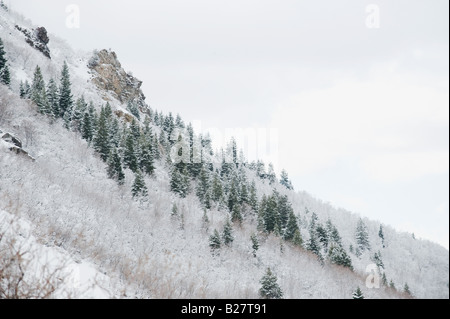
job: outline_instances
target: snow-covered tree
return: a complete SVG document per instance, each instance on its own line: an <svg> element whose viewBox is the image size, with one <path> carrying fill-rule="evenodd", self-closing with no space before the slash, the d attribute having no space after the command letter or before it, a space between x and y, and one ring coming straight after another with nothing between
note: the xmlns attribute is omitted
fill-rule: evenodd
<svg viewBox="0 0 450 319"><path fill-rule="evenodd" d="M59 97L57 85L54 79L50 79L47 86L47 98L49 105L50 108L54 117L56 118L60 116L59 99Z"/></svg>
<svg viewBox="0 0 450 319"><path fill-rule="evenodd" d="M260 281L261 285L262 285L259 291L259 294L261 298L268 299L280 299L283 297L283 293L280 287L277 282L277 278L272 272L270 268L267 268L266 274L264 275Z"/></svg>
<svg viewBox="0 0 450 319"><path fill-rule="evenodd" d="M181 197L184 198L188 195L190 186L190 182L188 174L187 176L187 171L185 166L181 172L176 167L172 169L171 180L170 182L171 190L172 191L177 194Z"/></svg>
<svg viewBox="0 0 450 319"><path fill-rule="evenodd" d="M127 105L127 110L134 116L139 120L140 120L140 115L138 105L133 101L129 101Z"/></svg>
<svg viewBox="0 0 450 319"><path fill-rule="evenodd" d="M382 244L383 248L385 248L385 244L384 240L385 241L383 229L382 225L380 225L379 232L378 231L378 236L380 237Z"/></svg>
<svg viewBox="0 0 450 319"><path fill-rule="evenodd" d="M4 49L4 44L2 39L0 37L0 73L7 64L6 53Z"/></svg>
<svg viewBox="0 0 450 319"><path fill-rule="evenodd" d="M216 228L213 233L209 238L209 246L213 251L219 249L220 249L222 243L221 240L219 233Z"/></svg>
<svg viewBox="0 0 450 319"><path fill-rule="evenodd" d="M289 180L288 173L283 169L281 172L280 180L280 184L284 186L289 190L293 190L293 187L291 181Z"/></svg>
<svg viewBox="0 0 450 319"><path fill-rule="evenodd" d="M352 295L352 298L355 299L365 299L365 298L360 288L361 287L357 287L357 288Z"/></svg>
<svg viewBox="0 0 450 319"><path fill-rule="evenodd" d="M222 235L223 243L227 246L231 246L231 245L234 240L234 239L232 231L232 226L229 220L227 220L224 226L224 227Z"/></svg>
<svg viewBox="0 0 450 319"><path fill-rule="evenodd" d="M254 257L256 257L256 253L259 248L259 243L257 235L254 233L253 233L250 238L252 243L252 249L253 249L252 253Z"/></svg>
<svg viewBox="0 0 450 319"><path fill-rule="evenodd" d="M361 218L360 218L357 225L356 234L356 242L359 250L362 254L365 250L370 250L369 236L368 233L367 227L364 223Z"/></svg>
<svg viewBox="0 0 450 319"><path fill-rule="evenodd" d="M122 167L122 165L120 157L118 154L116 149L114 148L111 153L108 160L108 170L107 168L108 177L115 180L120 184L118 185L123 185L124 183L125 176Z"/></svg>
<svg viewBox="0 0 450 319"><path fill-rule="evenodd" d="M277 180L273 165L271 162L268 167L268 172L266 176L266 177L269 181L269 184L272 185L276 183L277 181Z"/></svg>
<svg viewBox="0 0 450 319"><path fill-rule="evenodd" d="M59 93L60 93L59 98L59 106L61 114L63 117L66 112L70 112L72 110L73 102L73 98L71 90L71 86L70 75L68 66L66 62L64 62L63 68L61 72L60 84Z"/></svg>
<svg viewBox="0 0 450 319"><path fill-rule="evenodd" d="M107 114L104 107L102 107L98 121L97 125L97 129L93 140L94 144L94 148L100 155L103 161L107 161L108 157L110 153L110 147L111 149L109 138L109 123Z"/></svg>
<svg viewBox="0 0 450 319"><path fill-rule="evenodd" d="M331 244L331 245L328 251L328 258L330 262L330 263L353 269L351 259L348 255L344 248L335 244Z"/></svg>
<svg viewBox="0 0 450 319"><path fill-rule="evenodd" d="M132 196L135 197L140 197L144 198L148 196L148 192L142 173L139 169L135 172L135 179L132 186Z"/></svg>

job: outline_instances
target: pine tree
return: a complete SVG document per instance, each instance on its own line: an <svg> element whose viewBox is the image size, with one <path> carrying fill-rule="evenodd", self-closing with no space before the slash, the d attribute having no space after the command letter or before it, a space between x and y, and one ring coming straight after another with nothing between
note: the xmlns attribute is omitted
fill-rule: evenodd
<svg viewBox="0 0 450 319"><path fill-rule="evenodd" d="M223 195L223 188L222 183L219 176L216 173L214 176L212 187L212 198L215 202L219 202L222 199Z"/></svg>
<svg viewBox="0 0 450 319"><path fill-rule="evenodd" d="M149 175L152 175L155 169L154 164L153 154L152 147L150 142L145 141L142 143L144 143L141 147L140 163L140 167L142 171Z"/></svg>
<svg viewBox="0 0 450 319"><path fill-rule="evenodd" d="M4 49L4 45L2 40L0 37L0 73L7 64L6 53Z"/></svg>
<svg viewBox="0 0 450 319"><path fill-rule="evenodd" d="M255 181L252 181L252 183L250 187L249 204L251 208L252 208L254 212L258 212L258 199L256 190L256 186Z"/></svg>
<svg viewBox="0 0 450 319"><path fill-rule="evenodd" d="M262 286L259 291L259 294L262 298L267 299L280 299L284 296L283 295L282 291L277 282L277 278L272 272L270 268L268 268L265 275L264 275L260 281L260 282Z"/></svg>
<svg viewBox="0 0 450 319"><path fill-rule="evenodd" d="M412 296L412 294L409 287L407 283L405 283L404 286L404 293L408 294L408 295Z"/></svg>
<svg viewBox="0 0 450 319"><path fill-rule="evenodd" d="M25 97L25 90L23 81L21 79L19 86L19 95L21 99L24 99Z"/></svg>
<svg viewBox="0 0 450 319"><path fill-rule="evenodd" d="M148 195L148 191L142 174L140 170L135 171L135 178L134 182L132 186L132 196L135 197L139 197L146 198Z"/></svg>
<svg viewBox="0 0 450 319"><path fill-rule="evenodd" d="M204 207L210 209L206 206L210 206L210 202L209 204L208 202L210 198L209 194L210 188L210 180L208 172L203 168L202 167L200 174L197 186L196 193L200 201L200 202L203 206Z"/></svg>
<svg viewBox="0 0 450 319"><path fill-rule="evenodd" d="M225 223L222 235L223 243L228 246L232 246L231 245L234 240L234 238L232 232L232 226L229 220Z"/></svg>
<svg viewBox="0 0 450 319"><path fill-rule="evenodd" d="M274 168L272 163L270 163L268 168L268 172L266 176L266 177L269 181L269 184L272 185L276 183L277 181L276 175L274 171Z"/></svg>
<svg viewBox="0 0 450 319"><path fill-rule="evenodd" d="M318 237L318 239L325 251L328 249L328 245L329 241L327 232L325 228L319 223L316 228L316 232Z"/></svg>
<svg viewBox="0 0 450 319"><path fill-rule="evenodd" d="M353 294L352 293L352 298L355 299L365 299L365 298L360 288L358 286L357 288Z"/></svg>
<svg viewBox="0 0 450 319"><path fill-rule="evenodd" d="M94 131L93 129L92 120L90 115L87 111L85 114L84 112L83 118L81 124L81 134L82 138L89 142L91 142L93 138Z"/></svg>
<svg viewBox="0 0 450 319"><path fill-rule="evenodd" d="M31 88L31 100L37 105L39 110L41 113L45 113L46 107L45 83L39 66L36 66L33 78L33 80Z"/></svg>
<svg viewBox="0 0 450 319"><path fill-rule="evenodd" d="M372 259L372 261L376 264L378 268L383 268L384 270L384 264L382 260L381 252L379 251L375 253Z"/></svg>
<svg viewBox="0 0 450 319"><path fill-rule="evenodd" d="M351 259L346 252L343 247L333 244L329 247L328 254L328 258L332 264L341 265L339 266L347 267L351 269L353 269Z"/></svg>
<svg viewBox="0 0 450 319"><path fill-rule="evenodd" d="M50 79L47 86L47 98L52 115L56 118L60 116L59 102L58 89L56 83L54 79ZM24 94L25 96L25 91Z"/></svg>
<svg viewBox="0 0 450 319"><path fill-rule="evenodd" d="M240 225L242 223L243 219L241 212L241 208L239 204L237 204L233 206L233 209L231 213L231 218L233 223L236 223Z"/></svg>
<svg viewBox="0 0 450 319"><path fill-rule="evenodd" d="M273 195L268 197L265 205L263 215L264 227L264 231L268 233L270 233L274 231L277 227L278 223L278 213L277 200L275 195Z"/></svg>
<svg viewBox="0 0 450 319"><path fill-rule="evenodd" d="M381 239L382 244L383 248L385 248L384 237L383 228L381 224L379 230L378 235Z"/></svg>
<svg viewBox="0 0 450 319"><path fill-rule="evenodd" d="M7 86L9 86L11 81L9 68L7 64L2 68L4 69L0 69L0 82L1 82Z"/></svg>
<svg viewBox="0 0 450 319"><path fill-rule="evenodd" d="M123 185L124 183L125 176L123 171L122 168L121 160L118 154L116 149L114 148L111 153L108 160L108 167L107 171L108 173L108 177L117 181L119 185Z"/></svg>
<svg viewBox="0 0 450 319"><path fill-rule="evenodd" d="M283 236L285 240L289 241L293 240L297 232L299 233L299 228L297 223L297 219L293 211L294 210L290 211L287 224L286 229Z"/></svg>
<svg viewBox="0 0 450 319"><path fill-rule="evenodd" d="M213 233L209 238L209 248L210 246L211 250L215 250L220 249L221 245L221 241L219 233L216 228Z"/></svg>
<svg viewBox="0 0 450 319"><path fill-rule="evenodd" d="M288 177L288 173L284 170L282 170L280 178L280 184L284 186L289 190L293 190L293 187L291 182Z"/></svg>
<svg viewBox="0 0 450 319"><path fill-rule="evenodd" d="M357 225L356 234L356 241L359 249L361 253L365 251L366 250L370 250L369 236L368 233L366 225L364 223L361 218L360 218Z"/></svg>
<svg viewBox="0 0 450 319"><path fill-rule="evenodd" d="M388 286L388 282L387 279L386 274L387 273L383 272L382 277L382 283L384 286Z"/></svg>
<svg viewBox="0 0 450 319"><path fill-rule="evenodd" d="M253 233L250 238L252 243L252 249L253 249L252 253L254 257L256 257L256 253L259 248L259 242L256 234L254 233Z"/></svg>
<svg viewBox="0 0 450 319"><path fill-rule="evenodd" d="M302 247L303 245L303 239L301 235L300 230L297 230L294 235L292 242L295 246Z"/></svg>
<svg viewBox="0 0 450 319"><path fill-rule="evenodd" d="M94 139L93 138L94 144L94 149L99 153L102 160L106 162L110 153L109 129L109 125L106 113L104 108L102 107L98 121L96 133Z"/></svg>
<svg viewBox="0 0 450 319"><path fill-rule="evenodd" d="M171 186L171 191L178 194L180 197L184 198L188 195L189 191L190 183L186 168L184 167L181 173L180 170L175 167L172 170L170 186Z"/></svg>
<svg viewBox="0 0 450 319"><path fill-rule="evenodd" d="M140 115L138 105L133 101L129 101L127 105L127 110L134 116L139 120L140 120Z"/></svg>
<svg viewBox="0 0 450 319"><path fill-rule="evenodd" d="M132 133L128 132L130 133L127 134L125 147L123 155L124 165L132 171L135 172L138 170L138 160L135 149L136 148L134 140L135 139Z"/></svg>
<svg viewBox="0 0 450 319"><path fill-rule="evenodd" d="M391 279L389 283L389 287L393 289L396 289L395 284L392 279Z"/></svg>
<svg viewBox="0 0 450 319"><path fill-rule="evenodd" d="M87 104L85 101L84 96L82 96L76 100L75 106L73 110L71 120L73 129L78 132L82 131L81 130L81 126L82 120L87 109Z"/></svg>
<svg viewBox="0 0 450 319"><path fill-rule="evenodd" d="M60 85L59 108L60 108L61 116L65 116L63 115L67 112L69 112L72 110L73 102L73 97L71 91L71 86L70 75L68 66L66 62L64 62L63 68L61 72Z"/></svg>

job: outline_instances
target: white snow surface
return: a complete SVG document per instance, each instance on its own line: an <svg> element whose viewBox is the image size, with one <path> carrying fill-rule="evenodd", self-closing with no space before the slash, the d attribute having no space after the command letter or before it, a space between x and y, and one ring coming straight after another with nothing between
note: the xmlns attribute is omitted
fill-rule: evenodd
<svg viewBox="0 0 450 319"><path fill-rule="evenodd" d="M208 246L208 238L214 229L221 231L229 213L213 208L207 213L211 223L205 228L202 224L203 212L194 193L182 200L170 192L168 170L164 162L157 162L155 176L145 180L149 191L149 203L141 204L132 200L130 192L134 174L127 170L125 185L121 186L106 177L105 165L80 136L63 128L61 119L51 124L49 119L37 113L36 107L18 97L17 93L20 80L31 79L36 65L40 65L46 82L51 78L58 79L64 60L69 65L75 98L82 94L98 107L104 102L91 82L86 65L90 54L75 52L62 40L49 34L52 59L48 59L25 42L21 33L13 28L15 24L32 28L31 22L16 14L0 10L0 36L4 43L11 69L12 78L11 91L0 84L0 97L8 96L9 115L0 122L0 129L11 132L23 140L25 149L37 159L33 162L5 150L5 143L0 142L0 216L14 219L28 234L23 238L36 254L36 265L48 262L56 268L60 261L65 261L67 276L60 291L74 291L75 298L258 298L259 281L269 266L275 274L286 298L350 298L358 285L367 298L401 298L405 296L387 288L370 289L365 286L367 276L366 267L372 263L371 258L376 251L381 251L388 280L392 279L400 290L406 282L417 298L449 298L449 251L430 241L412 238L411 234L398 232L383 224L387 247L382 247L377 233L381 222L365 219L372 248L359 258L350 253L355 272L328 264L322 267L308 251L285 244L281 253L279 238L272 236L260 236L260 248L255 259L252 255L250 236L256 230L256 219L247 215L242 227L234 227L235 240L231 248L223 248L220 254L213 256ZM279 192L288 196L301 223L301 233L305 242L308 238L307 226L313 211L323 224L329 218L337 226L347 251L351 244L355 246L355 228L360 216L334 207L303 192L293 192L277 186ZM258 179L249 170L247 179L256 181L259 195L271 194L273 187ZM169 215L175 202L184 218L184 225ZM112 100L113 109L122 108L120 102ZM61 292L55 298L69 297ZM20 236L11 231L10 236ZM26 132L32 132L32 139Z"/></svg>

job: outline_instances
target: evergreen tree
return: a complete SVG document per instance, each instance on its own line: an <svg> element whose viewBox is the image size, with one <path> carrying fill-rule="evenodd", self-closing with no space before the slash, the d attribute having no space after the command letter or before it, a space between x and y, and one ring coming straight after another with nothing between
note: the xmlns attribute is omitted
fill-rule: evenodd
<svg viewBox="0 0 450 319"><path fill-rule="evenodd" d="M63 68L61 72L60 85L59 108L60 108L61 116L65 116L63 115L67 112L69 112L72 110L73 102L73 97L71 91L71 86L70 75L68 66L66 62L64 62Z"/></svg>
<svg viewBox="0 0 450 319"><path fill-rule="evenodd" d="M288 177L288 173L284 170L282 170L280 178L280 184L286 187L287 189L292 190L293 190L293 187L291 182Z"/></svg>
<svg viewBox="0 0 450 319"><path fill-rule="evenodd" d="M357 288L353 294L352 297L354 299L365 299L363 294L360 288L358 286Z"/></svg>
<svg viewBox="0 0 450 319"><path fill-rule="evenodd" d="M378 231L378 236L380 237L382 244L383 248L385 248L384 237L383 229L382 225L380 225L379 232Z"/></svg>
<svg viewBox="0 0 450 319"><path fill-rule="evenodd" d="M213 233L209 238L209 248L210 246L211 250L215 250L220 249L221 245L221 241L219 233L216 228Z"/></svg>
<svg viewBox="0 0 450 319"><path fill-rule="evenodd" d="M264 227L264 231L268 233L270 233L274 231L277 227L278 223L278 213L277 200L275 195L273 195L268 197L266 202L265 205L263 215Z"/></svg>
<svg viewBox="0 0 450 319"><path fill-rule="evenodd" d="M306 246L307 250L317 255L318 258L321 263L323 262L323 257L321 253L320 243L317 232L317 219L318 221L317 214L313 213L311 218L310 229L309 228L310 237L308 241Z"/></svg>
<svg viewBox="0 0 450 319"><path fill-rule="evenodd" d="M47 86L47 98L51 112L55 118L59 117L60 115L59 102L58 89L56 83L54 79L50 79ZM25 96L25 92L24 90L24 94Z"/></svg>
<svg viewBox="0 0 450 319"><path fill-rule="evenodd" d="M280 230L284 231L286 227L288 222L289 216L292 212L293 215L293 209L286 195L282 196L277 196L278 201L277 205L278 213L278 219Z"/></svg>
<svg viewBox="0 0 450 319"><path fill-rule="evenodd" d="M295 246L302 247L303 245L303 239L301 235L300 230L296 230L296 233L295 231L294 236L292 242Z"/></svg>
<svg viewBox="0 0 450 319"><path fill-rule="evenodd" d="M392 279L391 279L389 283L389 287L393 289L396 289L395 285Z"/></svg>
<svg viewBox="0 0 450 319"><path fill-rule="evenodd" d="M407 283L405 283L404 286L404 293L408 294L408 295L412 296L412 294L409 287Z"/></svg>
<svg viewBox="0 0 450 319"><path fill-rule="evenodd" d="M361 253L365 251L370 249L369 237L366 225L364 223L361 218L360 218L357 225L356 234L356 241L359 249Z"/></svg>
<svg viewBox="0 0 450 319"><path fill-rule="evenodd" d="M333 244L329 247L328 254L328 258L332 264L341 265L339 266L347 267L351 269L353 269L351 259L348 255L343 247Z"/></svg>
<svg viewBox="0 0 450 319"><path fill-rule="evenodd" d="M288 220L285 232L284 233L284 239L288 241L290 241L294 240L294 238L297 232L299 233L299 228L297 223L297 219L293 211L294 210L290 211Z"/></svg>
<svg viewBox="0 0 450 319"><path fill-rule="evenodd" d="M383 263L380 251L379 251L375 253L372 259L372 261L376 264L378 268L383 268L384 270L384 263Z"/></svg>
<svg viewBox="0 0 450 319"><path fill-rule="evenodd" d="M235 223L241 224L243 219L241 212L241 208L239 204L237 204L233 206L233 208L231 216L232 221Z"/></svg>
<svg viewBox="0 0 450 319"><path fill-rule="evenodd" d="M140 165L141 170L147 174L152 175L155 169L154 164L153 154L152 147L150 142L145 141L141 148Z"/></svg>
<svg viewBox="0 0 450 319"><path fill-rule="evenodd" d="M1 82L7 86L9 86L11 81L9 68L8 65L5 65L0 71L0 82Z"/></svg>
<svg viewBox="0 0 450 319"><path fill-rule="evenodd" d="M71 120L73 129L76 131L80 132L81 130L81 124L85 113L87 109L87 104L85 101L84 96L82 96L76 100L75 106L73 110Z"/></svg>
<svg viewBox="0 0 450 319"><path fill-rule="evenodd" d="M210 198L209 194L210 186L210 180L208 172L203 168L202 167L198 182L196 192L201 204L205 207L208 208L207 206L210 206L210 203L206 203L208 202Z"/></svg>
<svg viewBox="0 0 450 319"><path fill-rule="evenodd" d="M43 114L47 112L48 105L48 101L46 95L45 87L45 83L39 66L36 66L33 78L33 80L31 88L31 100L38 106L38 110Z"/></svg>
<svg viewBox="0 0 450 319"><path fill-rule="evenodd" d="M135 149L136 149L135 140L133 134L129 132L128 134L127 134L125 147L123 155L124 165L130 169L131 171L136 172L138 169L138 160Z"/></svg>
<svg viewBox="0 0 450 319"><path fill-rule="evenodd" d="M148 196L148 191L142 174L140 170L135 171L135 179L132 186L132 196L135 197L140 197L144 198Z"/></svg>
<svg viewBox="0 0 450 319"><path fill-rule="evenodd" d="M108 160L108 167L107 171L108 173L108 177L115 180L120 184L118 185L123 185L124 183L125 176L123 171L122 168L121 160L118 154L116 149L114 148L111 153ZM133 196L135 196L134 194L133 192Z"/></svg>
<svg viewBox="0 0 450 319"><path fill-rule="evenodd" d="M252 181L252 183L250 187L249 204L251 208L252 208L254 212L258 212L258 199L256 190L256 186L255 181Z"/></svg>
<svg viewBox="0 0 450 319"><path fill-rule="evenodd" d="M25 90L23 81L21 79L19 86L19 95L21 99L24 99L25 97Z"/></svg>
<svg viewBox="0 0 450 319"><path fill-rule="evenodd" d="M226 223L225 223L222 236L223 242L225 245L230 246L234 240L234 238L232 232L232 226L229 220L228 219Z"/></svg>
<svg viewBox="0 0 450 319"><path fill-rule="evenodd" d="M319 223L316 228L316 232L318 237L318 239L325 251L328 249L328 243L329 241L327 232L325 228Z"/></svg>
<svg viewBox="0 0 450 319"><path fill-rule="evenodd" d="M171 181L170 183L171 187L171 191L178 194L180 197L184 198L188 195L189 191L190 183L186 168L184 167L181 173L175 166L172 171Z"/></svg>
<svg viewBox="0 0 450 319"><path fill-rule="evenodd" d="M7 64L6 53L4 49L4 45L2 40L0 37L0 73L6 65Z"/></svg>
<svg viewBox="0 0 450 319"><path fill-rule="evenodd" d="M252 253L254 257L256 257L256 253L259 248L259 242L256 234L253 233L251 236L252 248L253 249Z"/></svg>
<svg viewBox="0 0 450 319"><path fill-rule="evenodd" d="M233 212L233 208L235 205L239 205L239 201L238 184L237 178L233 178L229 192L228 199L228 208L230 212Z"/></svg>
<svg viewBox="0 0 450 319"><path fill-rule="evenodd" d="M259 291L259 294L262 298L267 299L280 299L284 296L283 295L282 291L277 282L277 278L272 272L269 267L264 275L260 281L260 282L262 286Z"/></svg>
<svg viewBox="0 0 450 319"><path fill-rule="evenodd" d="M223 188L222 183L218 175L216 173L214 176L212 187L212 198L215 202L219 202L222 199L223 195Z"/></svg>
<svg viewBox="0 0 450 319"><path fill-rule="evenodd" d="M272 185L276 183L277 181L276 175L274 171L274 168L272 163L270 163L268 168L268 172L266 176L266 177L269 181L269 184Z"/></svg>
<svg viewBox="0 0 450 319"><path fill-rule="evenodd" d="M107 161L110 152L109 131L108 121L107 116L103 107L102 107L98 121L97 126L97 130L94 139L94 148L100 155L103 161Z"/></svg>
<svg viewBox="0 0 450 319"><path fill-rule="evenodd" d="M388 286L388 283L387 278L385 272L383 272L382 277L382 283L384 286Z"/></svg>
<svg viewBox="0 0 450 319"><path fill-rule="evenodd" d="M83 118L81 124L81 134L82 138L89 142L91 142L93 138L94 131L93 129L92 120L90 115L87 111L85 114L84 112Z"/></svg>
<svg viewBox="0 0 450 319"><path fill-rule="evenodd" d="M134 116L139 120L140 120L140 115L138 105L133 101L129 101L127 105L127 110Z"/></svg>

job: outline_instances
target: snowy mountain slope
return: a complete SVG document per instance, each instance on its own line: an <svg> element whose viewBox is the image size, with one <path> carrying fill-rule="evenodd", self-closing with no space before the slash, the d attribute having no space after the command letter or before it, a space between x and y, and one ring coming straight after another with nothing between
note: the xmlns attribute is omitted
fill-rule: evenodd
<svg viewBox="0 0 450 319"><path fill-rule="evenodd" d="M73 93L76 98L82 94L98 108L107 99L115 110L125 111L125 106L109 92L102 91L92 81L92 71L87 66L92 54L76 53L61 40L49 34L51 60L25 42L22 34L14 26L18 24L29 29L37 28L18 15L0 9L0 36L4 43L12 75L11 90L0 84L0 102L9 110L0 122L0 129L11 132L21 138L30 154L36 158L35 162L20 157L0 147L0 209L29 222L34 237L49 247L57 247L72 258L95 267L95 271L107 275L110 281L120 283L120 289L113 290L112 296L120 297L165 298L258 298L259 281L269 266L276 275L286 298L351 298L353 292L359 285L367 298L397 298L408 297L391 288L368 289L365 285L367 276L366 267L371 264L374 253L380 251L388 280L393 280L400 291L406 282L414 295L420 298L448 298L448 250L427 241L413 239L411 235L399 233L384 224L385 249L378 234L380 223L366 220L371 248L359 257L349 252L355 271L325 263L322 267L314 254L284 242L278 236L259 234L260 246L255 259L252 254L250 235L256 231L256 216L247 216L242 226L235 226L233 246L221 249L219 254L212 254L208 245L209 236L214 229L221 231L230 213L214 206L206 212L210 223L203 222L204 212L194 191L183 200L170 191L170 164L163 160L155 162L156 169L153 176L145 178L149 195L148 202L133 201L130 191L134 174L127 168L124 186L107 178L106 165L79 134L65 129L61 119L54 121L38 113L35 105L18 97L19 81L32 81L35 66L40 64L45 80L59 77L64 61L68 63L71 75ZM312 213L316 213L322 224L329 218L338 229L345 249L355 245L355 231L360 216L335 208L304 193L289 191L280 185L276 185L277 192L287 195L299 220L304 243L309 239L308 229ZM246 169L248 180L255 180L259 198L272 193L274 186L256 177L253 171ZM173 204L179 208L178 217L171 216ZM154 132L159 133L161 128L152 125Z"/></svg>

